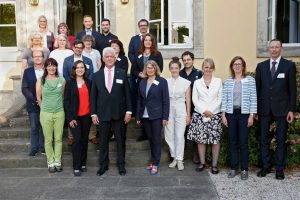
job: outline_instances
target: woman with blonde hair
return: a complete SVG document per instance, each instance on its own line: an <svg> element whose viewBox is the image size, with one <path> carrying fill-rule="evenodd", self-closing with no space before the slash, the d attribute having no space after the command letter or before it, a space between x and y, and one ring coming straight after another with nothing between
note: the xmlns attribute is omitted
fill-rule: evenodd
<svg viewBox="0 0 300 200"><path fill-rule="evenodd" d="M51 51L53 50L54 35L53 32L49 31L47 23L47 19L46 16L42 15L38 17L38 26L39 28L38 32L42 35L43 39L44 48L45 47L49 49L49 51Z"/></svg>

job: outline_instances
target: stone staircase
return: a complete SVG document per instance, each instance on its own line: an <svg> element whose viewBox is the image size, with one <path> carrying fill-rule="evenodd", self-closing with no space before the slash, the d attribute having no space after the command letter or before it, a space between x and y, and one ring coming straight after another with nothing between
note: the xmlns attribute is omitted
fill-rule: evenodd
<svg viewBox="0 0 300 200"><path fill-rule="evenodd" d="M28 117L25 112L20 116L10 119L8 125L4 127L0 127L0 168L29 168L33 167L38 168L47 168L46 156L39 154L34 157L29 157L28 154L30 150L30 129ZM141 128L137 126L135 122L131 121L128 126L126 145L126 167L143 167L147 165L150 157L150 149L148 141L136 142L136 139L141 132ZM63 139L63 154L62 158L63 166L68 167L72 167L72 160L71 147L66 144L67 129L65 129ZM88 152L87 167L98 167L98 146L90 143L88 145ZM116 142L110 142L109 152L110 150L110 166L116 165ZM169 161L167 144L163 141L163 146L161 162L162 165L166 165ZM95 127L93 125L91 131L95 131Z"/></svg>

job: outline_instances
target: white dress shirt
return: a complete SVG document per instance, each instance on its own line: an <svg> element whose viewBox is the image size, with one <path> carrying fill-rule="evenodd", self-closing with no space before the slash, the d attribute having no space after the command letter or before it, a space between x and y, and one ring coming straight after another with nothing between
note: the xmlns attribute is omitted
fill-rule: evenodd
<svg viewBox="0 0 300 200"><path fill-rule="evenodd" d="M281 57L280 55L276 60L272 60L272 58L270 58L270 71L272 67L272 62L276 61L274 62L276 62L275 67L275 72L277 70Z"/></svg>

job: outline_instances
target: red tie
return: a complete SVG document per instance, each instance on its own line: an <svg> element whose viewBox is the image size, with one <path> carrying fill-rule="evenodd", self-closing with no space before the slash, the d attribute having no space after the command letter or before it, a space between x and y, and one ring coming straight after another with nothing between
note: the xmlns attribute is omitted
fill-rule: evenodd
<svg viewBox="0 0 300 200"><path fill-rule="evenodd" d="M111 92L112 86L112 82L111 69L108 69L108 81L107 88L109 92L110 94Z"/></svg>

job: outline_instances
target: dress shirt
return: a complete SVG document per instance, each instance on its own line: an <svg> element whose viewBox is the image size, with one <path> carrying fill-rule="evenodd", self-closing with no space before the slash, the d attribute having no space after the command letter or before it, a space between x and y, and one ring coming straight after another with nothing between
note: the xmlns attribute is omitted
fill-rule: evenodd
<svg viewBox="0 0 300 200"><path fill-rule="evenodd" d="M74 53L74 63L79 60L83 61L82 54L80 58L76 58Z"/></svg>
<svg viewBox="0 0 300 200"><path fill-rule="evenodd" d="M270 71L272 67L272 62L276 62L275 66L275 70L276 72L278 67L281 57L280 55L276 60L272 60L272 58L270 58Z"/></svg>
<svg viewBox="0 0 300 200"><path fill-rule="evenodd" d="M86 35L92 35L92 29L85 29Z"/></svg>
<svg viewBox="0 0 300 200"><path fill-rule="evenodd" d="M40 68L38 68L34 67L36 78L37 80L41 78L43 76L44 72L44 67Z"/></svg>

